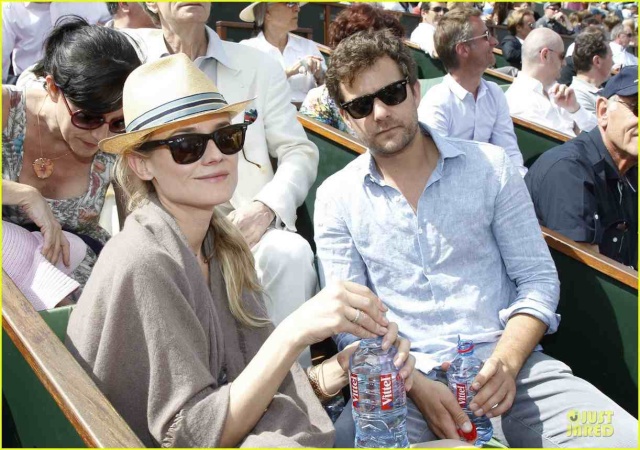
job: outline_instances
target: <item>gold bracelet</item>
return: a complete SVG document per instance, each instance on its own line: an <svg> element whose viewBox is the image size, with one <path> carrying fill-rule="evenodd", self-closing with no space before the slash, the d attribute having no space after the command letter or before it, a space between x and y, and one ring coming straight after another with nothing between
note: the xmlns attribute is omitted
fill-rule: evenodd
<svg viewBox="0 0 640 450"><path fill-rule="evenodd" d="M339 394L341 391L340 387L335 393L331 394L326 391L326 389L324 381L324 374L323 367L326 360L323 360L320 366L319 370L320 374L319 381L319 385L320 389L323 394L324 395L330 398L332 398Z"/></svg>
<svg viewBox="0 0 640 450"><path fill-rule="evenodd" d="M322 369L322 364L310 367L307 371L307 375L311 386L315 394L322 404L331 399L336 394L329 396L320 386L318 376L318 370Z"/></svg>

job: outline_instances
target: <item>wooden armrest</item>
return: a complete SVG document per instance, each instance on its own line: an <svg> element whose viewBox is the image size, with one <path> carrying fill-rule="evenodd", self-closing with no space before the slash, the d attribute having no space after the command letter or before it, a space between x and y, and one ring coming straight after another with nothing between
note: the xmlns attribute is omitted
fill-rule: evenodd
<svg viewBox="0 0 640 450"><path fill-rule="evenodd" d="M3 269L3 300L2 304L3 328L48 391L88 447L144 447L141 442L54 333L35 310Z"/></svg>

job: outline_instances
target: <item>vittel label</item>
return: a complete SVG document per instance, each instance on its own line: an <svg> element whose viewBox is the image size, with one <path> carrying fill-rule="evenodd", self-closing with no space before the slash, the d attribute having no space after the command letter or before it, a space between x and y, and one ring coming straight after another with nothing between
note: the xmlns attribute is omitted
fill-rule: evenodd
<svg viewBox="0 0 640 450"><path fill-rule="evenodd" d="M359 406L359 387L358 378L357 374L353 373L350 373L352 404L353 408L358 408Z"/></svg>
<svg viewBox="0 0 640 450"><path fill-rule="evenodd" d="M389 410L393 409L393 399L394 401L393 393L393 387L392 374L382 374L380 377L380 386L381 410Z"/></svg>
<svg viewBox="0 0 640 450"><path fill-rule="evenodd" d="M466 406L467 400L467 395L466 384L456 383L456 397L458 404L462 407Z"/></svg>

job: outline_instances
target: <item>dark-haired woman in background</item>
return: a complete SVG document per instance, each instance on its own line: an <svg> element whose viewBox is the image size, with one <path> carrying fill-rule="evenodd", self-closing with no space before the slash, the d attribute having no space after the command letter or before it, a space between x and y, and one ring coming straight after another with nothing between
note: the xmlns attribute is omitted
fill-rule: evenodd
<svg viewBox="0 0 640 450"><path fill-rule="evenodd" d="M122 89L126 78L140 63L136 50L124 35L111 29L89 24L79 17L67 16L52 30L44 45L44 58L35 66L34 74L44 81L42 85L33 83L23 90L10 86L2 86L3 112L2 154L3 168L3 219L42 233L44 240L42 254L55 265L60 258L65 265L69 266L69 244L61 229L81 236L88 247L86 257L71 276L83 286L88 277L96 257L109 235L99 224L99 218L111 177L114 156L99 152L98 141L115 133L125 132L122 111Z"/></svg>
<svg viewBox="0 0 640 450"><path fill-rule="evenodd" d="M394 13L376 7L365 3L359 3L350 6L339 13L336 18L331 24L329 30L329 46L333 49L344 39L358 32L366 30L377 30L389 28L396 37L403 38L405 34L405 30ZM335 103L329 96L325 84L309 91L300 109L300 113L333 127L339 130L353 134L341 116Z"/></svg>

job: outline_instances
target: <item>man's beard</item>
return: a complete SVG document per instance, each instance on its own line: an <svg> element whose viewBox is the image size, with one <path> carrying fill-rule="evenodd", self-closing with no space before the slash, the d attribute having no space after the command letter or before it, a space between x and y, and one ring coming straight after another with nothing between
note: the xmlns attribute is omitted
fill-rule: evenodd
<svg viewBox="0 0 640 450"><path fill-rule="evenodd" d="M402 152L414 139L418 131L419 126L418 126L417 118L408 125L400 123L392 123L380 128L388 130L394 127L401 127L402 133L399 140L391 146L383 145L391 143L387 140L383 141L382 144L380 142L376 142L377 135L365 141L365 145L375 154L386 155L393 155Z"/></svg>

